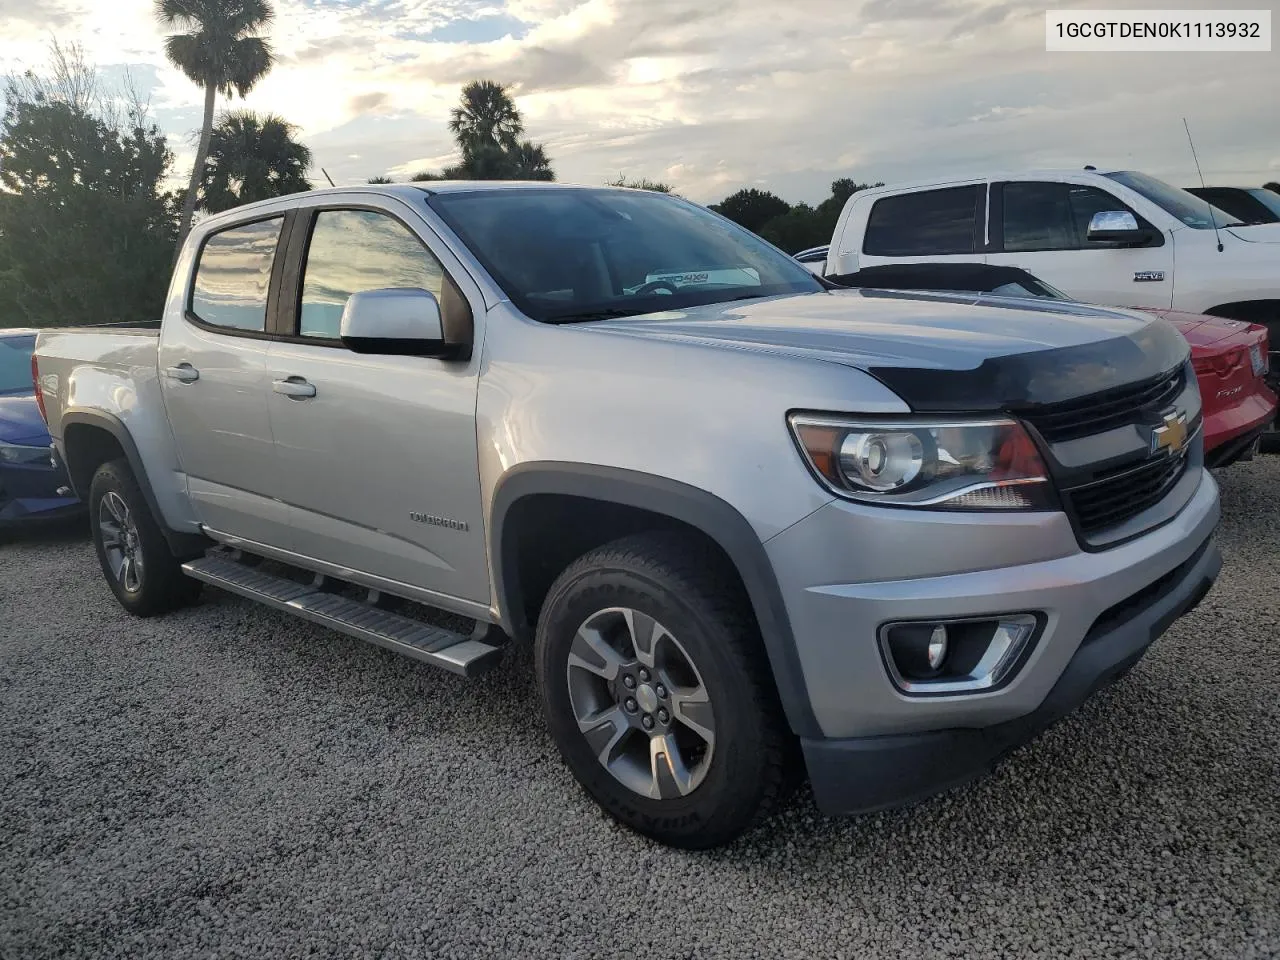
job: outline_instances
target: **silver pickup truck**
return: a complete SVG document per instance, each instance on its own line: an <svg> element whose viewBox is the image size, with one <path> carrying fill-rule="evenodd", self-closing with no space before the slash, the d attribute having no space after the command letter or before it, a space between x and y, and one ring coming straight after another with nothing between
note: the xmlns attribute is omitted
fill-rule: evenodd
<svg viewBox="0 0 1280 960"><path fill-rule="evenodd" d="M1068 304L962 304L944 296L833 290L774 248L698 205L649 192L524 184L439 183L318 191L240 208L201 222L180 254L160 328L51 331L39 336L34 375L55 444L89 510L105 580L125 609L145 617L194 601L202 582L466 676L492 666L510 643L531 642L547 722L568 767L592 797L617 820L668 844L699 848L727 842L758 820L806 770L819 806L832 814L867 811L919 799L972 777L1132 666L1156 638L1208 591L1219 569L1217 487L1203 466L1200 403L1184 340L1159 318Z"/></svg>

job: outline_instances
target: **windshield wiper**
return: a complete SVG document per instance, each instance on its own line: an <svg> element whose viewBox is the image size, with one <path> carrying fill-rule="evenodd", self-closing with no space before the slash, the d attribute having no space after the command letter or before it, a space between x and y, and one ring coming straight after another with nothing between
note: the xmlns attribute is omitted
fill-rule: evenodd
<svg viewBox="0 0 1280 960"><path fill-rule="evenodd" d="M563 324L595 321L636 316L645 311L626 310L613 308L554 315L545 318L542 322L550 324Z"/></svg>

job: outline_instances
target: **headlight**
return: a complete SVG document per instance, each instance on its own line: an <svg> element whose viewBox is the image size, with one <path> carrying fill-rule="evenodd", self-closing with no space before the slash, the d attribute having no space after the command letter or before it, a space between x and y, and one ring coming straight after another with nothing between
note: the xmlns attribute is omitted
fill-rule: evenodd
<svg viewBox="0 0 1280 960"><path fill-rule="evenodd" d="M810 467L831 491L850 499L881 504L979 510L1020 510L1055 509L1055 502L1043 460L1026 430L1014 420L962 421L858 421L798 414L789 417L793 434Z"/></svg>
<svg viewBox="0 0 1280 960"><path fill-rule="evenodd" d="M0 442L0 462L16 464L25 464L50 463L52 455L50 447L21 446Z"/></svg>

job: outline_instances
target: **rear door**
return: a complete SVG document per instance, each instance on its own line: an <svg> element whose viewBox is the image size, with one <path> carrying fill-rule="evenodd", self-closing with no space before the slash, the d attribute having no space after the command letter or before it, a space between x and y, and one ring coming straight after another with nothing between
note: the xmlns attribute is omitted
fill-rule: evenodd
<svg viewBox="0 0 1280 960"><path fill-rule="evenodd" d="M182 315L166 316L159 345L159 370L165 409L173 432L192 507L200 521L217 533L288 549L291 538L286 509L275 496L276 472L267 401L269 391L266 363L268 305L282 265L276 251L283 248L288 218L282 213L216 229L201 240Z"/></svg>
<svg viewBox="0 0 1280 960"><path fill-rule="evenodd" d="M1173 294L1173 236L1161 234L1161 244L1144 247L1111 247L1086 241L1088 226L1094 213L1119 210L1132 212L1140 225L1155 229L1134 210L1110 192L1088 184L1030 180L996 183L992 189L989 263L1019 267L1081 301L1107 305L1170 308Z"/></svg>
<svg viewBox="0 0 1280 960"><path fill-rule="evenodd" d="M278 336L271 346L267 378L270 415L281 473L279 495L290 506L297 553L331 565L397 584L488 605L490 596L482 522L475 417L483 310L479 290L414 209L396 199L361 194L344 205L340 196L299 212L290 249L288 290L282 295ZM470 305L478 329L470 361L351 353L338 339L340 318L349 295L366 290L409 287L425 289L441 300L449 283Z"/></svg>
<svg viewBox="0 0 1280 960"><path fill-rule="evenodd" d="M985 184L975 183L886 196L876 200L870 209L858 262L859 268L891 263L934 262L985 263L987 189Z"/></svg>

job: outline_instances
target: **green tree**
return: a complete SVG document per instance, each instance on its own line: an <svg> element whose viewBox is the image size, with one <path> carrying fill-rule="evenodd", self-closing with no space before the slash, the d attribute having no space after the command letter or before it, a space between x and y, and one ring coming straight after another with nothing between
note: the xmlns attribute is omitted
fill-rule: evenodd
<svg viewBox="0 0 1280 960"><path fill-rule="evenodd" d="M805 249L830 242L833 230L826 228L824 221L818 210L803 202L794 206L783 215L773 218L757 232L765 239L787 252L793 254Z"/></svg>
<svg viewBox="0 0 1280 960"><path fill-rule="evenodd" d="M769 221L790 211L790 205L772 193L753 188L747 188L737 192L711 208L729 219L751 231L758 233Z"/></svg>
<svg viewBox="0 0 1280 960"><path fill-rule="evenodd" d="M179 220L178 243L182 242L189 230L203 176L213 128L216 94L245 96L270 70L274 60L270 42L259 34L273 21L274 12L267 0L155 0L155 11L162 28L177 31L165 37L164 46L169 60L205 93L202 128L189 184Z"/></svg>
<svg viewBox="0 0 1280 960"><path fill-rule="evenodd" d="M377 176L371 177L366 181L369 184L391 184L395 182L392 178L384 175Z"/></svg>
<svg viewBox="0 0 1280 960"><path fill-rule="evenodd" d="M0 326L54 326L155 318L162 308L175 236L175 198L161 188L174 160L163 136L149 118L146 105L128 91L102 91L96 69L86 65L78 49L55 46L51 74L11 77L5 85L5 110L0 119Z"/></svg>
<svg viewBox="0 0 1280 960"><path fill-rule="evenodd" d="M544 145L519 138L524 130L523 120L507 88L489 80L477 80L467 84L462 91L459 106L452 110L449 126L455 137L462 161L438 174L423 171L410 179L417 181L465 179L474 180L555 180L555 174Z"/></svg>
<svg viewBox="0 0 1280 960"><path fill-rule="evenodd" d="M224 112L212 132L200 189L199 208L209 212L219 212L243 204L309 190L313 187L305 174L312 164L312 151L295 139L296 128L279 117L271 114L260 116L252 110Z"/></svg>
<svg viewBox="0 0 1280 960"><path fill-rule="evenodd" d="M525 140L506 151L510 166L510 179L538 181L555 181L555 175L544 147L529 140Z"/></svg>
<svg viewBox="0 0 1280 960"><path fill-rule="evenodd" d="M831 195L815 208L803 203L791 206L773 194L755 189L743 189L711 208L760 235L782 249L793 254L805 249L830 242L840 215L848 199L856 192L883 184L860 183L850 178L841 178L831 183Z"/></svg>
<svg viewBox="0 0 1280 960"><path fill-rule="evenodd" d="M1280 182L1269 182L1264 184L1264 188L1276 193L1280 193Z"/></svg>
<svg viewBox="0 0 1280 960"><path fill-rule="evenodd" d="M463 153L464 163L469 154L487 148L508 149L514 147L524 130L522 117L506 87L489 80L475 80L463 87L460 105L452 110L449 126Z"/></svg>

